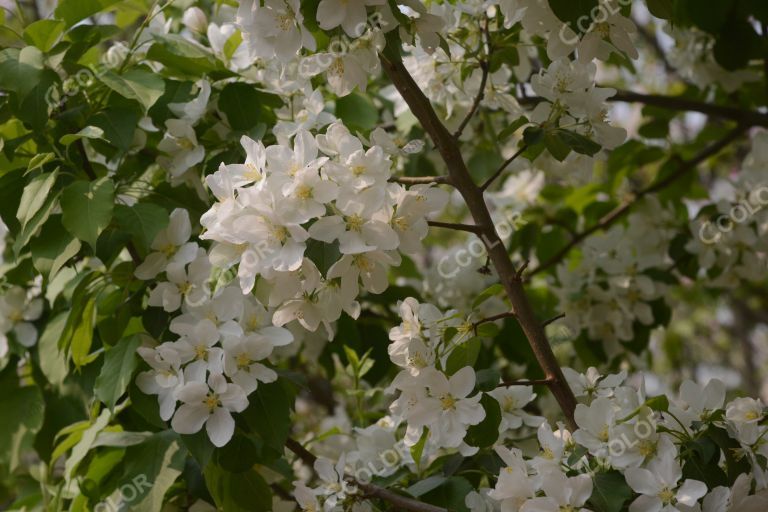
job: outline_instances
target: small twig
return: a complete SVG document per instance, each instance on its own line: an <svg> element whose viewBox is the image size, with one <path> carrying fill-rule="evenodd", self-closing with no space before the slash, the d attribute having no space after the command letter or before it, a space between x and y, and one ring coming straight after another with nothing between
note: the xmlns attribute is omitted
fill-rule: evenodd
<svg viewBox="0 0 768 512"><path fill-rule="evenodd" d="M462 121L459 126L453 134L454 139L459 139L468 124L474 116L484 98L487 81L489 73L489 66L485 61L481 61L480 66L482 71L482 75L480 84L480 88L470 109L470 110Z"/></svg>
<svg viewBox="0 0 768 512"><path fill-rule="evenodd" d="M506 318L515 317L515 313L512 311L508 311L484 318L477 321L472 324L473 330L476 331L479 326L483 324L492 322Z"/></svg>
<svg viewBox="0 0 768 512"><path fill-rule="evenodd" d="M448 229L470 232L476 234L481 233L483 228L479 226L475 225L456 223L451 223L435 221L428 221L428 225L432 227L436 227Z"/></svg>
<svg viewBox="0 0 768 512"><path fill-rule="evenodd" d="M398 183L405 185L432 184L451 184L449 176L426 176L424 177L392 177L388 180L389 182Z"/></svg>
<svg viewBox="0 0 768 512"><path fill-rule="evenodd" d="M365 496L380 499L389 502L398 510L413 512L447 512L447 509L418 501L412 498L398 494L385 488L372 484L358 481L352 477L347 477L346 480L353 485L364 492ZM285 443L286 448L298 456L308 466L313 467L317 457L309 451L297 441L289 437Z"/></svg>
<svg viewBox="0 0 768 512"><path fill-rule="evenodd" d="M506 381L501 382L497 387L525 386L542 385L549 385L553 382L553 379L546 378L544 379L522 380Z"/></svg>
<svg viewBox="0 0 768 512"><path fill-rule="evenodd" d="M561 313L545 321L544 321L542 325L545 326L549 325L554 322L563 318L565 318L565 314Z"/></svg>
<svg viewBox="0 0 768 512"><path fill-rule="evenodd" d="M487 46L485 60L480 60L479 63L482 73L481 80L478 92L469 111L456 130L453 134L453 137L458 140L468 124L474 116L485 96L485 92L490 70L489 61L492 49L491 46L490 33L488 29L489 25L489 20L486 16L483 30Z"/></svg>
<svg viewBox="0 0 768 512"><path fill-rule="evenodd" d="M532 276L555 265L564 259L572 249L584 240L596 232L607 229L630 211L633 206L646 196L657 192L665 188L687 173L695 169L698 165L721 151L740 136L747 128L743 125L739 125L720 140L705 148L693 158L682 162L676 171L670 174L666 178L651 185L635 194L632 198L625 201L605 215L595 224L575 235L569 243L549 259L539 264L539 266L531 270L528 275Z"/></svg>
<svg viewBox="0 0 768 512"><path fill-rule="evenodd" d="M516 271L516 279L518 280L522 280L522 277L524 273L528 267L530 263L530 261L529 260L525 260L522 264L520 268Z"/></svg>
<svg viewBox="0 0 768 512"><path fill-rule="evenodd" d="M526 145L524 145L510 157L505 161L502 164L494 173L491 177L486 180L480 187L480 191L485 191L506 169L509 165L523 153L529 147Z"/></svg>

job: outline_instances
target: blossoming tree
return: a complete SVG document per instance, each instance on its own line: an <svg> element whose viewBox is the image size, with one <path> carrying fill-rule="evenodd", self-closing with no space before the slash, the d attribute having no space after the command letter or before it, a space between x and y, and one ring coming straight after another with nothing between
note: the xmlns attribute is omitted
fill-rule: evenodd
<svg viewBox="0 0 768 512"><path fill-rule="evenodd" d="M765 280L768 269L768 4L761 0L217 0L62 0L58 2L0 2L0 405L0 500L5 510L234 511L711 512L768 510L768 416L760 396L767 358Z"/></svg>

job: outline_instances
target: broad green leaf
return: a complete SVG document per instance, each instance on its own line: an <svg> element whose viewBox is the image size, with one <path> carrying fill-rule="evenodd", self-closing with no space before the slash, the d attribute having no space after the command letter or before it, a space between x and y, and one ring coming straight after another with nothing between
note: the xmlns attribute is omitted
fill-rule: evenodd
<svg viewBox="0 0 768 512"><path fill-rule="evenodd" d="M137 363L136 356L136 350L142 343L141 335L133 335L120 341L113 347L108 349L105 354L104 363L95 384L95 392L97 397L111 409L113 409L117 401L125 392Z"/></svg>
<svg viewBox="0 0 768 512"><path fill-rule="evenodd" d="M170 34L161 36L155 36L155 41L147 52L147 58L162 63L170 71L180 75L198 77L203 74L209 74L213 73L218 77L234 76L216 59L212 53L200 45L196 45L179 35Z"/></svg>
<svg viewBox="0 0 768 512"><path fill-rule="evenodd" d="M336 115L353 131L367 131L371 130L377 126L379 122L379 114L378 110L368 95L364 95L354 92L336 100Z"/></svg>
<svg viewBox="0 0 768 512"><path fill-rule="evenodd" d="M560 20L569 25L571 29L579 33L584 32L589 29L592 23L592 13L598 6L598 0L548 0L549 5L553 12ZM551 34L551 37L561 37L556 34Z"/></svg>
<svg viewBox="0 0 768 512"><path fill-rule="evenodd" d="M211 462L204 471L206 485L219 509L229 512L266 512L272 510L272 499L271 490L264 480L255 470L239 473L229 472Z"/></svg>
<svg viewBox="0 0 768 512"><path fill-rule="evenodd" d="M89 122L93 125L103 130L104 135L104 139L117 148L124 150L128 150L133 142L133 138L137 124L141 117L141 111L139 105L134 102L130 102L136 107L134 109L126 106L109 107L90 119Z"/></svg>
<svg viewBox="0 0 768 512"><path fill-rule="evenodd" d="M619 512L623 510L623 505L633 494L632 490L627 484L623 475L617 471L611 471L606 473L598 473L593 476L593 491L589 501L591 508L598 512Z"/></svg>
<svg viewBox="0 0 768 512"><path fill-rule="evenodd" d="M165 431L154 434L143 443L128 447L124 460L124 467L122 475L117 479L115 492L110 497L114 503L121 504L116 508L120 512L156 512L163 509L163 499L170 488L181 474L184 469L187 452L182 448L177 434L171 431ZM133 500L121 499L120 493L125 486L130 486L133 493Z"/></svg>
<svg viewBox="0 0 768 512"><path fill-rule="evenodd" d="M76 133L62 136L59 141L62 145L67 146L76 141L84 138L93 139L104 139L104 130L95 126L87 126Z"/></svg>
<svg viewBox="0 0 768 512"><path fill-rule="evenodd" d="M65 25L63 21L47 19L42 19L32 23L26 27L23 34L26 41L44 52L48 52L54 45L62 33Z"/></svg>
<svg viewBox="0 0 768 512"><path fill-rule="evenodd" d="M94 14L98 13L111 6L119 2L119 0L60 0L54 12L55 19L63 20L66 24L67 29L80 21Z"/></svg>
<svg viewBox="0 0 768 512"><path fill-rule="evenodd" d="M97 238L110 222L112 218L114 198L114 184L110 179L105 177L92 182L84 181L76 181L63 190L61 200L64 227L77 238L86 242L95 249Z"/></svg>
<svg viewBox="0 0 768 512"><path fill-rule="evenodd" d="M24 226L14 242L13 248L15 256L18 256L22 250L41 228L47 220L57 203L59 195L58 193L52 193L47 196L44 203L40 208Z"/></svg>
<svg viewBox="0 0 768 512"><path fill-rule="evenodd" d="M270 384L260 384L257 390L249 396L249 406L242 414L250 428L259 435L266 445L281 453L290 430L290 399L278 381Z"/></svg>
<svg viewBox="0 0 768 512"><path fill-rule="evenodd" d="M67 313L60 313L48 321L38 341L40 364L42 372L51 384L58 385L64 381L68 371L68 362L65 356L58 348L58 341L67 319Z"/></svg>
<svg viewBox="0 0 768 512"><path fill-rule="evenodd" d="M466 341L453 349L447 360L445 370L448 375L452 375L461 369L467 366L473 366L477 360L481 347L481 342L479 338L473 338Z"/></svg>
<svg viewBox="0 0 768 512"><path fill-rule="evenodd" d="M483 448L491 446L495 443L498 438L499 432L499 426L502 418L501 411L498 401L494 398L487 394L483 394L480 402L487 416L478 424L469 427L464 441L471 446Z"/></svg>
<svg viewBox="0 0 768 512"><path fill-rule="evenodd" d="M33 239L30 245L33 263L36 269L48 278L53 279L62 267L72 258L79 253L82 243L63 228L60 215L55 215L50 217L43 227L39 236Z"/></svg>
<svg viewBox="0 0 768 512"><path fill-rule="evenodd" d="M556 132L562 142L566 144L569 148L578 153L592 156L601 150L601 146L587 137L572 131L563 129L558 129Z"/></svg>
<svg viewBox="0 0 768 512"><path fill-rule="evenodd" d="M36 58L22 58L22 52L15 48L8 48L0 52L0 90L16 92L23 96L33 88L38 82L43 69L41 62L37 62ZM35 47L30 47L39 52Z"/></svg>
<svg viewBox="0 0 768 512"><path fill-rule="evenodd" d="M274 115L271 111L272 108L280 106L281 102L276 96L258 91L253 85L237 82L226 85L219 96L218 107L226 116L232 128L239 131L248 131L260 123L268 123Z"/></svg>
<svg viewBox="0 0 768 512"><path fill-rule="evenodd" d="M15 469L20 463L22 447L27 446L36 432L42 427L45 405L41 391L37 386L26 386L10 390L6 386L0 394L0 410L3 411L0 423L0 460L5 468Z"/></svg>
<svg viewBox="0 0 768 512"><path fill-rule="evenodd" d="M23 228L28 224L45 203L58 175L58 170L50 173L44 173L32 178L28 184L24 189L16 216Z"/></svg>
<svg viewBox="0 0 768 512"><path fill-rule="evenodd" d="M114 217L119 227L128 233L132 234L140 250L146 251L150 246L158 232L165 228L169 221L169 215L165 209L157 205L149 203L138 203L130 207L122 205L116 205L114 212Z"/></svg>
<svg viewBox="0 0 768 512"><path fill-rule="evenodd" d="M571 149L559 135L558 131L548 131L544 133L543 141L545 146L551 155L561 163L570 153Z"/></svg>
<svg viewBox="0 0 768 512"><path fill-rule="evenodd" d="M130 69L121 75L119 75L111 71L107 71L99 76L100 80L111 89L126 98L138 101L147 111L164 93L165 83L159 75L142 69Z"/></svg>
<svg viewBox="0 0 768 512"><path fill-rule="evenodd" d="M475 489L465 478L454 476L447 479L436 488L421 496L419 500L429 503L447 508L452 512L469 512L469 508L465 505L465 497Z"/></svg>
<svg viewBox="0 0 768 512"><path fill-rule="evenodd" d="M82 433L79 437L79 441L74 446L71 453L65 463L65 473L68 479L71 479L78 466L88 454L98 434L108 425L111 416L109 410L103 409L99 415Z"/></svg>

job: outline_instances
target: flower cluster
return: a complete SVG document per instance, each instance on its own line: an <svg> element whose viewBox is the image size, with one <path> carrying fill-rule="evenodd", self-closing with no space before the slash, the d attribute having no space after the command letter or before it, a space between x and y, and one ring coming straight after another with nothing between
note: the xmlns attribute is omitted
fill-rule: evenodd
<svg viewBox="0 0 768 512"><path fill-rule="evenodd" d="M151 347L139 347L139 354L152 369L138 374L137 384L144 393L157 395L162 420L171 420L172 428L180 433L195 433L205 425L211 441L217 446L224 446L233 435L234 423L230 413L243 411L248 405L247 396L257 389L259 382L274 382L277 378L276 372L264 364L276 348L290 344L295 339L289 330L272 325L272 316L253 295L246 295L236 286L224 286L212 293L210 281L212 267L207 252L194 242L188 242L191 235L191 224L187 210L177 209L172 212L168 226L159 233L150 247L154 250L136 270L136 275L142 279L155 279L162 273L168 281L160 281L150 292L148 305L162 308L169 312L182 312L171 321L169 330L179 338ZM176 409L179 400L183 404Z"/></svg>
<svg viewBox="0 0 768 512"><path fill-rule="evenodd" d="M426 217L441 210L448 196L439 188L423 185L408 189L390 182L392 161L381 145L366 147L341 122L335 122L321 135L315 136L303 129L298 130L291 145L279 144L267 147L246 137L241 140L248 156L244 164L222 165L207 181L218 201L200 220L205 230L202 237L217 242L210 255L214 264L225 269L238 263L237 273L243 292L251 292L259 278L259 291L268 295L269 307L278 307L272 321L278 326L296 320L308 330L315 331L321 323L332 333L330 323L338 319L343 310L356 319L361 309L357 297L363 291L379 294L387 288L387 270L401 261L399 252L410 253L418 251L428 228ZM322 273L313 257L320 254L328 269Z"/></svg>
<svg viewBox="0 0 768 512"><path fill-rule="evenodd" d="M606 232L586 240L582 249L584 255L574 267L564 263L557 268L559 286L555 290L566 316L566 321L574 331L585 330L591 339L603 341L610 354L622 349L615 342L632 340L635 335L634 322L650 327L654 321L653 302L665 299L666 283L658 279L653 270L671 263L666 255L670 243L676 232L676 220L673 212L662 206L656 199L647 199L636 212L630 215L627 226L615 225Z"/></svg>

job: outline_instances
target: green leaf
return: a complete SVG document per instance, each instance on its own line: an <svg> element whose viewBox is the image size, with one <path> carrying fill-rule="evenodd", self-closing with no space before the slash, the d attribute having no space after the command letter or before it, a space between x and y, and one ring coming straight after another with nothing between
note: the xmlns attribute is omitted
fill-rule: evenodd
<svg viewBox="0 0 768 512"><path fill-rule="evenodd" d="M110 179L105 177L92 182L86 181L77 181L71 184L62 191L61 206L63 214L62 222L65 228L77 238L86 242L95 249L98 236L109 224L112 218L114 197L114 184Z"/></svg>
<svg viewBox="0 0 768 512"><path fill-rule="evenodd" d="M592 10L598 7L598 0L549 0L549 5L553 12L560 20L569 25L572 29L578 33L584 32L589 29L592 22ZM551 37L559 37L559 35L552 34Z"/></svg>
<svg viewBox="0 0 768 512"><path fill-rule="evenodd" d="M24 189L16 216L19 221L23 229L26 226L43 206L48 198L48 196L58 176L58 170L50 173L44 173L32 178L28 184Z"/></svg>
<svg viewBox="0 0 768 512"><path fill-rule="evenodd" d="M87 126L76 133L62 136L59 141L63 146L69 146L71 143L84 138L93 139L104 139L104 130L95 126Z"/></svg>
<svg viewBox="0 0 768 512"><path fill-rule="evenodd" d="M68 369L67 359L60 351L58 347L58 341L67 319L67 313L60 313L48 321L38 341L38 352L40 360L40 367L46 378L51 384L58 385L62 383L67 375Z"/></svg>
<svg viewBox="0 0 768 512"><path fill-rule="evenodd" d="M611 471L604 473L598 473L593 476L593 491L588 503L597 512L621 512L626 501L630 499L633 494L632 490L627 484L622 474L617 471Z"/></svg>
<svg viewBox="0 0 768 512"><path fill-rule="evenodd" d="M560 135L558 131L548 131L544 133L543 141L545 146L551 155L557 160L561 162L570 154L571 148Z"/></svg>
<svg viewBox="0 0 768 512"><path fill-rule="evenodd" d="M85 304L80 321L73 330L70 348L72 360L78 368L85 365L90 362L88 357L93 340L93 330L96 311L96 303L94 298L90 298Z"/></svg>
<svg viewBox="0 0 768 512"><path fill-rule="evenodd" d="M467 495L475 489L465 478L453 476L447 479L443 482L435 489L421 496L420 500L429 503L447 508L452 512L470 512L465 503L465 499Z"/></svg>
<svg viewBox="0 0 768 512"><path fill-rule="evenodd" d="M477 295L472 304L471 309L475 309L485 301L502 293L504 293L504 288L501 284L497 283L490 286Z"/></svg>
<svg viewBox="0 0 768 512"><path fill-rule="evenodd" d="M33 89L38 82L43 69L42 60L42 56L37 48L33 47L27 47L32 49L31 51L26 48L21 51L15 48L10 48L0 51L0 90L15 92L23 96Z"/></svg>
<svg viewBox="0 0 768 512"><path fill-rule="evenodd" d="M243 131L248 131L261 122L265 123L269 122L268 116L275 114L270 114L265 106L273 107L278 106L282 103L275 96L257 91L253 85L237 82L226 85L222 90L218 100L218 108L225 114L230 125L234 130Z"/></svg>
<svg viewBox="0 0 768 512"><path fill-rule="evenodd" d="M257 390L249 396L249 406L242 414L249 427L263 440L266 445L281 454L291 426L290 419L290 399L279 382L266 384L260 384Z"/></svg>
<svg viewBox="0 0 768 512"><path fill-rule="evenodd" d="M252 469L245 472L235 473L229 472L211 462L204 471L206 485L219 510L230 512L267 512L272 510L272 498L271 489L260 475Z"/></svg>
<svg viewBox="0 0 768 512"><path fill-rule="evenodd" d="M55 19L65 20L67 29L80 21L107 8L108 7L119 2L119 0L60 0L54 12Z"/></svg>
<svg viewBox="0 0 768 512"><path fill-rule="evenodd" d="M486 392L491 391L496 388L501 380L501 375L499 371L495 369L490 368L488 369L484 369L476 372L476 388L480 391Z"/></svg>
<svg viewBox="0 0 768 512"><path fill-rule="evenodd" d="M142 69L131 69L120 75L108 70L99 76L100 80L110 88L125 98L136 100L147 110L164 94L165 83L159 75Z"/></svg>
<svg viewBox="0 0 768 512"><path fill-rule="evenodd" d="M30 245L34 267L50 279L54 278L62 267L73 257L78 254L82 244L63 228L60 215L54 215L44 224L39 236L33 239Z"/></svg>
<svg viewBox="0 0 768 512"><path fill-rule="evenodd" d="M225 78L235 75L222 65L210 51L199 45L194 44L179 35L171 34L160 36L155 36L155 41L147 52L147 58L161 63L176 74L198 77L203 74L211 74L216 78Z"/></svg>
<svg viewBox="0 0 768 512"><path fill-rule="evenodd" d="M31 158L29 162L26 170L24 174L26 176L31 172L38 169L42 168L46 164L54 160L56 154L48 152L49 153L42 153L38 154Z"/></svg>
<svg viewBox="0 0 768 512"><path fill-rule="evenodd" d="M529 126L524 130L523 135L523 139L526 145L533 146L542 142L544 138L544 130L539 126Z"/></svg>
<svg viewBox="0 0 768 512"><path fill-rule="evenodd" d="M103 130L105 139L111 144L119 149L128 150L133 142L133 138L136 127L141 117L140 106L134 102L126 102L135 105L135 108L125 107L121 106L115 107L109 107L89 120L91 124Z"/></svg>
<svg viewBox="0 0 768 512"><path fill-rule="evenodd" d="M426 443L429 437L429 428L424 428L421 436L417 443L410 448L410 452L413 459L418 469L420 467L421 461Z"/></svg>
<svg viewBox="0 0 768 512"><path fill-rule="evenodd" d="M165 209L157 205L150 203L138 203L130 207L122 205L115 205L114 216L119 228L133 235L133 236L140 250L145 251L149 248L159 231L165 228L169 221L169 215Z"/></svg>
<svg viewBox="0 0 768 512"><path fill-rule="evenodd" d="M47 196L43 205L26 224L22 229L14 242L13 249L15 255L18 256L22 250L32 238L37 233L47 220L57 203L59 195L58 193L52 193Z"/></svg>
<svg viewBox="0 0 768 512"><path fill-rule="evenodd" d="M587 137L572 131L563 129L558 129L557 132L561 141L566 144L574 151L581 154L592 156L601 150L601 146Z"/></svg>
<svg viewBox="0 0 768 512"><path fill-rule="evenodd" d="M121 503L120 494L129 485L135 497L118 510L120 511L141 512L156 512L162 510L165 495L185 468L186 452L182 447L177 434L171 431L165 431L154 434L143 443L129 447L126 452L123 473L117 481L116 490L110 497L113 503Z"/></svg>
<svg viewBox="0 0 768 512"><path fill-rule="evenodd" d="M452 375L462 368L468 366L472 367L477 360L481 347L481 342L479 338L472 338L453 349L447 360L445 370L448 375Z"/></svg>
<svg viewBox="0 0 768 512"><path fill-rule="evenodd" d="M672 18L674 14L674 2L677 0L647 0L647 7L652 15L662 19L668 20Z"/></svg>
<svg viewBox="0 0 768 512"><path fill-rule="evenodd" d="M11 389L5 386L0 394L0 408L3 412L3 418L0 422L0 460L5 468L14 469L19 465L23 447L28 445L31 441L31 437L42 427L44 416L44 409L45 405L41 391L37 386L29 386Z"/></svg>
<svg viewBox="0 0 768 512"><path fill-rule="evenodd" d="M47 19L42 19L32 23L25 28L23 36L26 41L44 52L48 52L52 48L59 38L63 31L65 25L63 21Z"/></svg>
<svg viewBox="0 0 768 512"><path fill-rule="evenodd" d="M485 419L478 424L469 427L464 441L471 446L485 448L493 445L498 438L499 432L499 427L502 418L501 411L498 401L488 394L483 394L480 402L486 414Z"/></svg>
<svg viewBox="0 0 768 512"><path fill-rule="evenodd" d="M336 115L353 131L370 131L378 125L379 119L379 115L378 110L368 95L364 95L354 92L336 100Z"/></svg>
<svg viewBox="0 0 768 512"><path fill-rule="evenodd" d="M136 358L136 349L141 346L142 340L140 335L133 335L120 341L113 347L106 351L104 362L99 375L96 380L94 389L97 397L112 410L118 399L125 393L137 363Z"/></svg>

